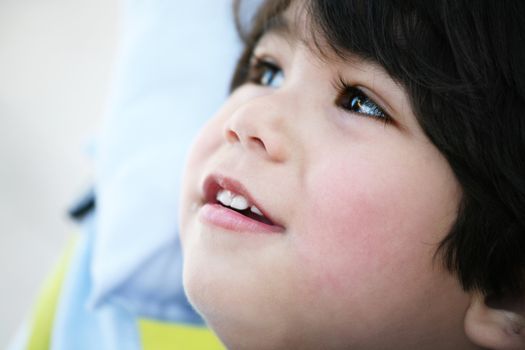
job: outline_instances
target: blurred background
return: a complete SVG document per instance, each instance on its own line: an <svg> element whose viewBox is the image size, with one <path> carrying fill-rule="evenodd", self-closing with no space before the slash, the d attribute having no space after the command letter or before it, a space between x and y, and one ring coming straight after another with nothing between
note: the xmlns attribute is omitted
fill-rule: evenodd
<svg viewBox="0 0 525 350"><path fill-rule="evenodd" d="M76 228L67 218L67 209L90 184L93 177L93 169L88 154L88 146L103 115L115 51L117 28L117 0L0 0L0 349L4 349L16 330L29 315L31 306L45 277L57 259L68 238Z"/></svg>

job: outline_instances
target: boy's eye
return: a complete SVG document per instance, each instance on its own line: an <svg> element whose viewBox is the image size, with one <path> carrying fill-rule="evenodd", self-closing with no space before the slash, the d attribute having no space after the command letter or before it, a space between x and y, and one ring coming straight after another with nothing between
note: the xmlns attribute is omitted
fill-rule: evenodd
<svg viewBox="0 0 525 350"><path fill-rule="evenodd" d="M379 119L385 122L391 121L391 118L371 99L362 91L359 88L342 83L344 84L338 88L340 92L336 100L336 104L343 109L362 115Z"/></svg>
<svg viewBox="0 0 525 350"><path fill-rule="evenodd" d="M248 77L248 81L255 84L268 87L275 88L280 88L284 80L284 74L281 68L275 64L269 61L263 59L257 58L253 58L252 62L250 65Z"/></svg>

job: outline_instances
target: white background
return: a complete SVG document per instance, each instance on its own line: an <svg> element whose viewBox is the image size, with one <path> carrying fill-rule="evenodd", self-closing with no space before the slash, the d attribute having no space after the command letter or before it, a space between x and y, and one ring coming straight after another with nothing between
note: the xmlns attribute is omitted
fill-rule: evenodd
<svg viewBox="0 0 525 350"><path fill-rule="evenodd" d="M65 212L73 200L89 186L93 175L93 169L85 150L103 115L115 49L117 24L117 0L0 0L0 349L5 348L13 333L29 313L39 287L59 255L69 235L76 229L67 219Z"/></svg>

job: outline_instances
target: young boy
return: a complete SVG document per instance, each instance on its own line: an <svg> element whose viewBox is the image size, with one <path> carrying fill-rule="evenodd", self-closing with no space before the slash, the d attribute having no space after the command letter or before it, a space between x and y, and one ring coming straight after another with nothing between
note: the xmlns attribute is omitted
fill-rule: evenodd
<svg viewBox="0 0 525 350"><path fill-rule="evenodd" d="M229 349L525 349L525 171L524 167L525 123L525 3L518 1L320 1L267 0L256 15L233 80L231 96L202 131L191 152L186 169L181 210L181 235L184 257L184 284L191 302Z"/></svg>

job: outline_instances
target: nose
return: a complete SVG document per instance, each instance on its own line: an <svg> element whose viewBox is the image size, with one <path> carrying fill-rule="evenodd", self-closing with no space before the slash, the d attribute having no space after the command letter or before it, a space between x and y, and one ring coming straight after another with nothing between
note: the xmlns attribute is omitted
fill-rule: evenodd
<svg viewBox="0 0 525 350"><path fill-rule="evenodd" d="M231 115L225 125L224 135L226 140L231 144L238 144L245 149L255 153L273 162L285 162L290 155L290 149L292 145L289 124L290 122L286 115L287 112L282 104L271 98L260 97L244 103L239 106Z"/></svg>

